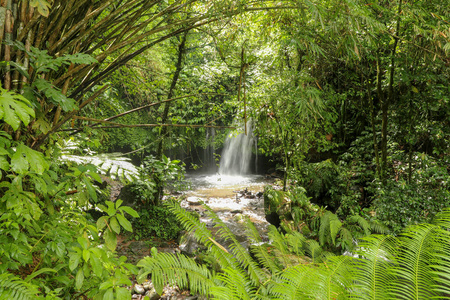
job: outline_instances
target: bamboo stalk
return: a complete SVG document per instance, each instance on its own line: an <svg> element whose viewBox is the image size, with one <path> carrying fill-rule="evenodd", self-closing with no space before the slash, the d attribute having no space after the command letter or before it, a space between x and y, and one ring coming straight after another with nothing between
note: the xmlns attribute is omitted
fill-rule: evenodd
<svg viewBox="0 0 450 300"><path fill-rule="evenodd" d="M11 60L11 46L9 45L11 41L12 33L12 21L13 23L12 16L12 0L7 0L6 3L6 7L5 28L5 54L4 58L7 63L6 67L6 71L4 79L4 88L8 91L11 87L11 81L10 66L8 62L12 61Z"/></svg>

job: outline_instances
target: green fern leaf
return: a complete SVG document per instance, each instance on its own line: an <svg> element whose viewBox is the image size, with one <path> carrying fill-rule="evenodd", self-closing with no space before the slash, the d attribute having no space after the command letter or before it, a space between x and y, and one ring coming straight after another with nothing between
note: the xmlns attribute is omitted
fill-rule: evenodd
<svg viewBox="0 0 450 300"><path fill-rule="evenodd" d="M145 258L138 262L137 266L142 268L141 269L137 278L141 281L145 280L150 273L156 290L160 294L162 294L163 287L167 285L176 285L182 289L187 288L193 293L198 293L205 296L210 294L210 289L215 286L213 275L204 265L199 265L192 259L181 254L177 255L169 253L157 253L154 256Z"/></svg>
<svg viewBox="0 0 450 300"><path fill-rule="evenodd" d="M226 240L231 242L230 248L233 254L244 268L248 269L249 275L251 279L253 284L258 285L262 282L264 282L267 278L260 268L252 258L246 248L243 247L236 237L221 219L207 206L205 206L209 215L220 229L217 232L220 236Z"/></svg>
<svg viewBox="0 0 450 300"><path fill-rule="evenodd" d="M372 300L379 299L389 299L390 287L392 283L396 281L397 277L392 273L392 268L396 263L396 246L398 242L395 237L380 235L371 235L361 240L355 253L359 255L362 259L355 261L355 266L357 270L354 275L355 283L355 293L354 297L358 299L368 299Z"/></svg>
<svg viewBox="0 0 450 300"><path fill-rule="evenodd" d="M39 292L37 287L31 284L26 282L19 278L9 273L0 274L0 299L28 300L42 299L38 296Z"/></svg>

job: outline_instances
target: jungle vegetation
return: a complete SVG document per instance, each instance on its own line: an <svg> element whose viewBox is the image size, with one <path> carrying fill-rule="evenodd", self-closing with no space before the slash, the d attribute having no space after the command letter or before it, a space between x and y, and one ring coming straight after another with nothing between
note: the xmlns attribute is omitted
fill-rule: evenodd
<svg viewBox="0 0 450 300"><path fill-rule="evenodd" d="M167 283L175 283L201 295L221 299L444 299L450 296L449 270L450 142L450 12L447 1L284 0L277 1L217 0L213 1L191 0L0 0L0 299L129 299L130 278L135 275L144 280L150 273L158 289ZM292 198L292 227L270 228L271 243L244 250L218 218L222 236L232 242L232 252L221 247L196 217L185 212L174 202L160 201L166 185L183 177L182 160L188 170L208 167L197 152L208 147L219 149L235 120L253 120L258 138L258 155L267 157L281 174L282 192ZM135 266L116 254L118 234L133 231L134 220L151 206L156 215L170 214L207 246L219 269L215 269L186 257L154 252ZM120 180L136 193L140 205L130 208L122 200L110 201L105 184L112 179ZM260 240L248 221L249 238L257 244ZM94 220L88 211L97 206L102 216ZM214 141L207 133L214 128ZM348 250L355 256L341 255Z"/></svg>

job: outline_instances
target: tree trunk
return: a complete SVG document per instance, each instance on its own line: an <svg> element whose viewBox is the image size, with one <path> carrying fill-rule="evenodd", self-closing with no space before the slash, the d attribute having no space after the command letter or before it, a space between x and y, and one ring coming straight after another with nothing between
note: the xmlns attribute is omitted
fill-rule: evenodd
<svg viewBox="0 0 450 300"><path fill-rule="evenodd" d="M183 35L180 43L178 47L178 54L175 73L172 80L167 99L172 99L178 79L183 66L183 59L185 55L186 49L186 43L188 31L186 31ZM158 145L156 157L158 160L162 160L163 153L164 147L164 139L167 134L168 130L167 125L161 129L159 144ZM161 174L157 174L154 178L156 185L156 191L154 197L155 204L159 204L161 198L163 193L163 183L159 176ZM171 102L164 102L164 109L161 123L164 124L166 123Z"/></svg>
<svg viewBox="0 0 450 300"><path fill-rule="evenodd" d="M389 72L389 77L388 94L382 103L381 107L382 109L382 116L381 149L382 158L381 163L381 178L384 184L386 182L387 176L387 127L388 117L389 103L394 101L394 87L395 61L395 57L399 38L400 26L400 22L401 18L400 16L402 9L402 0L400 0L397 15L398 13L397 20L396 29L396 33L394 37L394 42L391 53L390 67ZM381 85L381 84L378 80L378 84Z"/></svg>

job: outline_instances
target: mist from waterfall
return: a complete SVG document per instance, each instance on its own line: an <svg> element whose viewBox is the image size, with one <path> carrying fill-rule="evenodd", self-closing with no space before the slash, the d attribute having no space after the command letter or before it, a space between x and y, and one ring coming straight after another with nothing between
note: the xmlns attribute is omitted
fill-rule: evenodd
<svg viewBox="0 0 450 300"><path fill-rule="evenodd" d="M249 120L247 123L247 134L246 136L242 127L242 132L236 136L233 132L228 135L225 141L223 150L221 155L219 171L219 175L242 175L249 174L251 171L252 151L256 146L256 139L253 135L253 122Z"/></svg>

